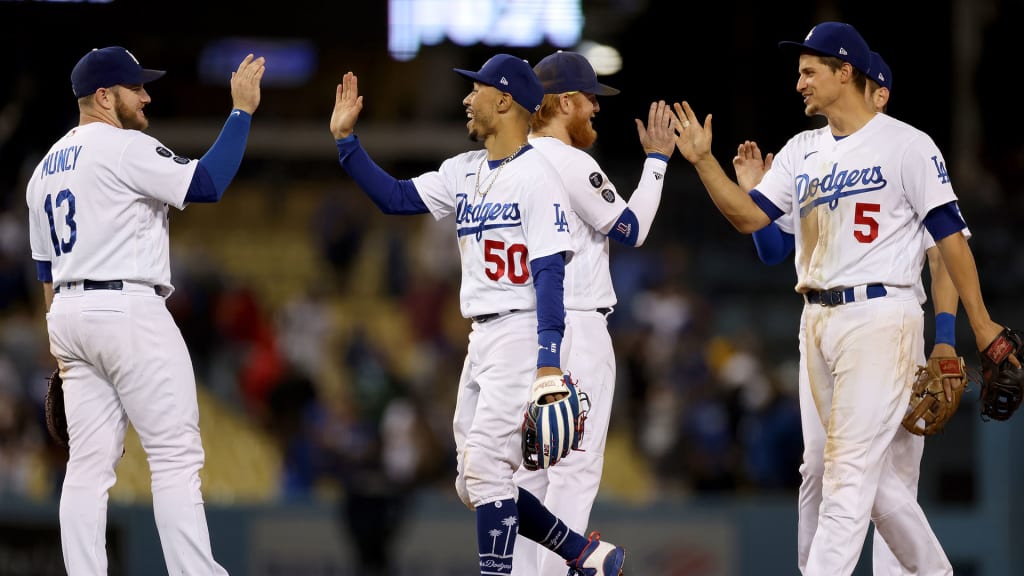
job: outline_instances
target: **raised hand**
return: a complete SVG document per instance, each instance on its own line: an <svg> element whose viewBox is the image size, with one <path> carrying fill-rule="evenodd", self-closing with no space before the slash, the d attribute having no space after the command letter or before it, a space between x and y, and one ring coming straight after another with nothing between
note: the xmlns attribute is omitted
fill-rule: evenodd
<svg viewBox="0 0 1024 576"><path fill-rule="evenodd" d="M675 111L677 136L676 141L676 146L682 155L689 161L695 164L711 155L711 146L712 136L711 121L712 117L709 113L706 117L703 126L697 121L696 116L688 103L684 101L673 105Z"/></svg>
<svg viewBox="0 0 1024 576"><path fill-rule="evenodd" d="M635 119L639 137L645 153L658 153L670 158L675 147L675 140L676 134L674 128L676 119L669 106L663 101L651 102L646 128L640 119Z"/></svg>
<svg viewBox="0 0 1024 576"><path fill-rule="evenodd" d="M352 72L348 72L344 75L342 84L337 85L335 106L330 121L330 129L336 140L345 138L352 134L363 104L363 98L358 93L358 79Z"/></svg>
<svg viewBox="0 0 1024 576"><path fill-rule="evenodd" d="M743 190L748 192L758 184L767 170L771 167L774 157L771 152L763 158L760 150L756 142L746 141L737 146L737 154L732 161L738 183Z"/></svg>
<svg viewBox="0 0 1024 576"><path fill-rule="evenodd" d="M260 103L261 93L261 80L265 71L265 57L256 58L250 53L241 62L236 71L232 72L230 83L233 103L233 108L242 110L250 114L254 113Z"/></svg>

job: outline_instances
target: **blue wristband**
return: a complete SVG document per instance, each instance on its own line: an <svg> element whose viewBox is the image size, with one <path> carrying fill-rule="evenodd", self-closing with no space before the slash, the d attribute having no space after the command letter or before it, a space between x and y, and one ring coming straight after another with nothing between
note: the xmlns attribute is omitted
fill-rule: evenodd
<svg viewBox="0 0 1024 576"><path fill-rule="evenodd" d="M935 344L946 344L955 347L956 338L955 337L955 324L956 318L953 314L944 312L935 315Z"/></svg>

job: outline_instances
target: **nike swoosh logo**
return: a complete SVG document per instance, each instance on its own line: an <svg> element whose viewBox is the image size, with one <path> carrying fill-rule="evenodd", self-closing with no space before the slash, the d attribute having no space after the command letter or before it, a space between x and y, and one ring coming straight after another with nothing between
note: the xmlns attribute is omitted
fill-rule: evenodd
<svg viewBox="0 0 1024 576"><path fill-rule="evenodd" d="M819 152L816 150L814 151L812 151L805 154L804 157L805 160L810 156Z"/></svg>

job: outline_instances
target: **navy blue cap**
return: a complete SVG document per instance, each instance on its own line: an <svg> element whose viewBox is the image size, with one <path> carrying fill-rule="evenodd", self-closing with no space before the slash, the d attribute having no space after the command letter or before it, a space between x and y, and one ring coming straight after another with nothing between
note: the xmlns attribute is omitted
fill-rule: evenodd
<svg viewBox="0 0 1024 576"><path fill-rule="evenodd" d="M469 79L495 88L511 95L513 99L532 114L539 108L543 99L544 91L542 85L530 66L525 60L508 54L497 54L489 59L478 72L454 68L455 72Z"/></svg>
<svg viewBox="0 0 1024 576"><path fill-rule="evenodd" d="M871 54L869 78L878 83L882 87L892 90L892 74L888 65L877 52L872 51Z"/></svg>
<svg viewBox="0 0 1024 576"><path fill-rule="evenodd" d="M567 52L559 50L539 61L533 69L540 80L546 94L557 94L576 91L594 95L607 96L619 94L619 90L598 82L596 73L587 58L577 52Z"/></svg>
<svg viewBox="0 0 1024 576"><path fill-rule="evenodd" d="M785 41L780 42L779 47L788 48L794 47L814 52L822 55L835 57L849 63L866 75L870 75L870 49L867 43L856 29L849 24L838 22L824 22L815 26L807 35L803 42Z"/></svg>
<svg viewBox="0 0 1024 576"><path fill-rule="evenodd" d="M167 72L159 70L143 69L136 58L125 48L118 46L112 46L100 49L93 49L81 58L72 71L71 78L74 95L79 98L93 94L98 88L107 88L117 85L141 85L161 77Z"/></svg>

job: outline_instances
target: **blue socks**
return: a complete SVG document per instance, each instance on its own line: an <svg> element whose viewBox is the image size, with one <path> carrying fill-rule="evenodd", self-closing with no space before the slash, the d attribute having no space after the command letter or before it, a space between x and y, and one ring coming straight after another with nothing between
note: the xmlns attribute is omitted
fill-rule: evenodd
<svg viewBox="0 0 1024 576"><path fill-rule="evenodd" d="M566 560L573 560L579 556L589 542L585 537L568 529L565 523L552 514L532 493L520 488L518 501L519 515L521 523L520 532L523 536L532 540L553 551Z"/></svg>
<svg viewBox="0 0 1024 576"><path fill-rule="evenodd" d="M518 533L519 515L515 500L507 499L476 507L479 564L481 576L504 575L511 574L514 544Z"/></svg>

